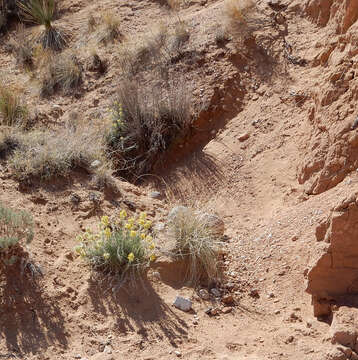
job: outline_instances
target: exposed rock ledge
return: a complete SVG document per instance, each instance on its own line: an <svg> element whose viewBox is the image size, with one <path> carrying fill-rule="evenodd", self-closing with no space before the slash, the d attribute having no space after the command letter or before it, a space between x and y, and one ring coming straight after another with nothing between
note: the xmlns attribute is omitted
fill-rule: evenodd
<svg viewBox="0 0 358 360"><path fill-rule="evenodd" d="M358 294L358 191L356 191L350 196L340 201L338 206L334 207L329 218L326 222L319 225L316 230L317 246L317 256L314 260L314 265L308 273L308 281L307 292L312 295L315 316L328 315L331 311L331 305L337 302L337 299L348 298Z"/></svg>

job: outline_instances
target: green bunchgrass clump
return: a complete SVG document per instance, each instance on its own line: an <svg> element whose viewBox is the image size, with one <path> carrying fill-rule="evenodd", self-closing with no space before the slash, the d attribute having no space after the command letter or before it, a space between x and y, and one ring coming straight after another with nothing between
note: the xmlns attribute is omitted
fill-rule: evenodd
<svg viewBox="0 0 358 360"><path fill-rule="evenodd" d="M104 140L100 130L83 126L78 128L74 131L70 129L63 129L57 132L45 131L34 131L23 134L21 146L16 148L8 159L8 165L14 177L19 180L24 181L28 181L32 179L48 180L54 177L68 177L73 169L84 169L88 174L96 171L90 167L94 160L99 160L105 165L104 152Z"/></svg>
<svg viewBox="0 0 358 360"><path fill-rule="evenodd" d="M56 5L55 0L30 0L27 2L18 1L18 5L21 11L21 13L24 19L30 22L40 25L44 27L40 32L38 36L38 41L42 44L43 48L48 48L57 51L62 50L65 46L67 42L63 31L56 27L52 24L54 20L55 16Z"/></svg>
<svg viewBox="0 0 358 360"><path fill-rule="evenodd" d="M187 211L181 211L168 222L169 236L174 240L175 246L172 256L176 258L182 258L188 262L187 279L191 283L196 284L202 279L216 280L220 279L219 252L221 246L221 242L217 235L211 229L202 217L197 214L194 209L187 209Z"/></svg>
<svg viewBox="0 0 358 360"><path fill-rule="evenodd" d="M31 215L25 211L19 210L15 210L5 207L0 201L0 255L1 261L6 264L10 264L17 260L15 256L9 256L9 251L18 245L19 245L20 241L24 241L29 244L32 240L34 235L34 226L33 219Z"/></svg>
<svg viewBox="0 0 358 360"><path fill-rule="evenodd" d="M47 53L39 55L42 62L48 58L48 62L44 66L40 73L40 79L41 87L40 94L44 97L52 96L56 91L60 91L65 95L69 95L75 92L79 88L82 83L82 77L83 69L76 56L71 52L66 52L58 56Z"/></svg>
<svg viewBox="0 0 358 360"><path fill-rule="evenodd" d="M119 171L126 177L134 177L150 172L155 164L162 159L164 153L180 138L184 137L190 127L191 122L190 103L187 91L181 83L169 85L169 89L155 87L146 89L133 81L123 80L118 90L117 96L112 105L111 112L113 126L107 138L107 145Z"/></svg>
<svg viewBox="0 0 358 360"><path fill-rule="evenodd" d="M153 239L149 234L152 223L146 219L146 214L142 213L138 219L131 218L127 219L127 213L122 209L118 221L111 221L106 215L101 218L100 228L98 232L94 232L87 230L84 235L78 237L79 244L74 250L91 265L96 270L102 271L107 274L119 276L120 280L124 282L130 280L135 284L143 273L151 261L155 261L156 257L154 252L155 246Z"/></svg>
<svg viewBox="0 0 358 360"><path fill-rule="evenodd" d="M27 108L22 99L21 94L19 90L13 87L9 87L0 85L0 125L12 126L15 125L26 125L29 118L29 113Z"/></svg>

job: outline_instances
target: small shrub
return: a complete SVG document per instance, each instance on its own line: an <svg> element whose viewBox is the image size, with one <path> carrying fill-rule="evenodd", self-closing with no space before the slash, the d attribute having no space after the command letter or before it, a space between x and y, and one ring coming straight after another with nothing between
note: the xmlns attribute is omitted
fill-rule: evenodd
<svg viewBox="0 0 358 360"><path fill-rule="evenodd" d="M168 68L167 62L170 62L171 58L177 55L183 45L189 38L190 34L187 26L185 22L178 20L173 26L171 30L168 25L162 23L154 26L144 35L139 38L133 39L122 44L119 51L119 63L124 73L135 74L142 70L147 71L149 67L155 68L162 67Z"/></svg>
<svg viewBox="0 0 358 360"><path fill-rule="evenodd" d="M87 24L88 28L89 33L90 32L93 32L97 26L97 21L93 14L90 14L88 18Z"/></svg>
<svg viewBox="0 0 358 360"><path fill-rule="evenodd" d="M225 5L225 13L228 23L228 27L230 31L234 36L238 38L245 37L249 36L254 30L255 20L252 16L255 8L255 4L253 0L226 0Z"/></svg>
<svg viewBox="0 0 358 360"><path fill-rule="evenodd" d="M111 13L105 13L102 17L102 21L103 23L98 32L98 41L103 43L106 44L110 42L114 42L116 39L120 39L121 37L121 33L119 29L120 25L120 21L119 19L115 14Z"/></svg>
<svg viewBox="0 0 358 360"><path fill-rule="evenodd" d="M178 138L184 137L190 126L191 121L190 104L187 90L182 83L172 84L168 88L140 88L138 84L125 79L119 87L117 96L111 107L111 113L113 125L107 139L109 150L117 162L117 166L124 176L129 177L140 175L150 172L157 161L161 160L162 156Z"/></svg>
<svg viewBox="0 0 358 360"><path fill-rule="evenodd" d="M55 0L30 0L24 3L25 2L18 1L18 5L21 10L21 14L25 20L44 26L44 30L39 33L38 37L38 41L42 44L43 48L48 48L57 51L61 50L65 47L67 42L64 32L60 29L52 25L55 15L56 5Z"/></svg>
<svg viewBox="0 0 358 360"><path fill-rule="evenodd" d="M31 69L33 65L33 48L32 43L27 36L23 26L19 26L17 30L16 35L10 38L7 44L7 47L15 57L17 64L26 69Z"/></svg>
<svg viewBox="0 0 358 360"><path fill-rule="evenodd" d="M155 261L156 257L154 252L155 246L153 239L149 234L152 223L146 219L146 214L142 213L138 219L131 218L127 219L127 213L122 209L119 219L111 222L107 215L102 217L99 231L95 233L87 230L84 235L78 237L79 244L74 250L96 270L105 271L103 272L119 276L122 281L131 280L136 283L138 279L144 272L151 261Z"/></svg>
<svg viewBox="0 0 358 360"><path fill-rule="evenodd" d="M211 229L202 217L198 216L194 209L187 209L187 211L180 211L175 217L169 221L169 236L175 241L175 248L172 255L175 257L182 258L188 261L187 279L193 283L197 283L200 279L204 278L212 280L217 280L220 276L220 272L218 260L218 253L221 243L216 234Z"/></svg>
<svg viewBox="0 0 358 360"><path fill-rule="evenodd" d="M3 128L0 132L0 159L2 159L6 158L17 148L22 145L22 137L20 133L17 129L11 128Z"/></svg>
<svg viewBox="0 0 358 360"><path fill-rule="evenodd" d="M29 118L29 113L27 107L22 100L20 91L12 87L7 87L0 84L0 125L12 126L15 125L26 125Z"/></svg>
<svg viewBox="0 0 358 360"><path fill-rule="evenodd" d="M79 88L82 83L82 67L77 58L72 52L62 53L60 56L49 56L49 61L46 66L42 70L40 77L41 86L40 95L43 97L52 96L56 91L61 91L65 95L69 95Z"/></svg>
<svg viewBox="0 0 358 360"><path fill-rule="evenodd" d="M16 261L16 257L9 254L10 250L19 245L20 241L24 241L29 244L32 240L34 235L34 225L33 220L31 215L25 211L17 210L10 209L6 207L0 202L0 257L3 262L8 263L12 263Z"/></svg>
<svg viewBox="0 0 358 360"><path fill-rule="evenodd" d="M103 153L104 147L101 131L91 128L78 127L76 131L65 129L56 132L44 131L34 131L26 133L23 137L23 142L20 147L16 148L11 156L8 160L9 167L16 179L23 181L27 181L36 178L42 180L47 180L54 177L68 177L71 171L75 169L85 169L88 173L92 172L91 165L95 159L102 161L104 157Z"/></svg>

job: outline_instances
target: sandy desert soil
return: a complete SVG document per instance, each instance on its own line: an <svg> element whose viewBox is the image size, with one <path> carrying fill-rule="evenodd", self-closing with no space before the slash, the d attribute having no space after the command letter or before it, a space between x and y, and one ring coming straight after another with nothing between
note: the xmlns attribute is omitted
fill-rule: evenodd
<svg viewBox="0 0 358 360"><path fill-rule="evenodd" d="M316 227L330 217L332 209L358 190L357 131L351 127L357 115L355 108L358 86L355 76L357 54L358 6L352 1L271 1L257 1L257 17L264 20L255 31L256 41L239 42L235 38L218 45L215 39L219 27L225 24L223 0L187 1L178 12L172 13L164 1L81 1L63 0L58 23L71 31L71 46L78 47L82 62L86 60L86 44L89 40L85 29L88 16L103 11L115 12L121 19L121 28L126 35L143 34L162 19L171 24L178 15L188 25L190 36L183 55L171 68L172 74L184 77L191 91L193 107L199 109L192 134L168 154L166 163L142 184L132 184L116 178L120 194L94 190L87 176L75 172L69 181L58 181L24 188L12 178L4 161L0 163L0 201L13 207L26 209L34 215L37 233L28 251L32 260L41 267L44 275L39 281L13 271L3 276L2 305L0 311L0 357L24 359L182 359L322 360L331 345L329 334L330 322L314 318L310 295L306 292L307 274L317 259ZM160 260L149 272L144 289L112 291L106 284L94 280L87 265L74 255L75 237L85 228L95 226L102 214L116 214L123 208L147 211L155 222L164 222L173 203L192 204L215 211L225 222L226 247L225 264L228 283L232 283L235 302L229 313L208 316L204 311L210 307L224 308L220 302L200 300L193 288L184 286L182 280L170 266ZM35 108L41 122L55 128L66 122L73 108L89 121L105 114L121 78L117 59L116 44L99 47L99 54L109 62L109 71L98 79L86 71L82 95L78 97L55 96L49 99L39 99L35 85L0 44L1 72L7 81L24 86L27 103ZM185 313L171 306L177 294L193 298L193 312ZM154 200L148 195L153 189L172 196ZM82 199L77 207L70 199L75 193ZM100 199L96 208L90 198L93 193Z"/></svg>

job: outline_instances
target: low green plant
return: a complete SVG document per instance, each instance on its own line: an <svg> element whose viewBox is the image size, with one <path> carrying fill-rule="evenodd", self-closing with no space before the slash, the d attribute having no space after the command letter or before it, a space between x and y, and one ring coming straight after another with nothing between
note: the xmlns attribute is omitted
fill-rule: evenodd
<svg viewBox="0 0 358 360"><path fill-rule="evenodd" d="M28 212L21 210L14 210L7 207L0 202L0 257L2 261L7 261L12 262L17 259L13 256L10 258L7 257L9 250L13 248L18 245L22 241L28 244L33 240L34 234L34 224L32 216Z"/></svg>
<svg viewBox="0 0 358 360"><path fill-rule="evenodd" d="M24 19L30 22L43 26L45 28L38 34L38 41L42 44L43 48L49 48L56 51L62 50L67 44L66 37L63 31L52 24L54 20L55 16L56 4L55 0L30 0L26 2L19 1L17 2L22 14Z"/></svg>
<svg viewBox="0 0 358 360"><path fill-rule="evenodd" d="M29 113L27 107L22 100L22 96L19 90L13 87L8 86L0 85L0 125L12 126L15 125L26 125L29 118Z"/></svg>
<svg viewBox="0 0 358 360"><path fill-rule="evenodd" d="M169 235L174 242L175 246L171 255L176 258L184 259L188 262L187 277L188 281L195 284L202 279L216 280L220 279L219 252L221 246L221 242L217 235L205 221L194 209L187 208L187 211L181 211L168 222Z"/></svg>
<svg viewBox="0 0 358 360"><path fill-rule="evenodd" d="M146 214L142 212L138 219L132 218L127 218L127 211L121 210L118 220L110 220L108 216L102 216L98 232L93 232L88 230L77 238L79 244L75 248L76 253L83 258L96 270L102 271L108 274L119 276L121 281L132 280L135 284L139 278L144 272L148 265L156 259L155 251L155 245L152 237L149 233L152 223L146 218Z"/></svg>

